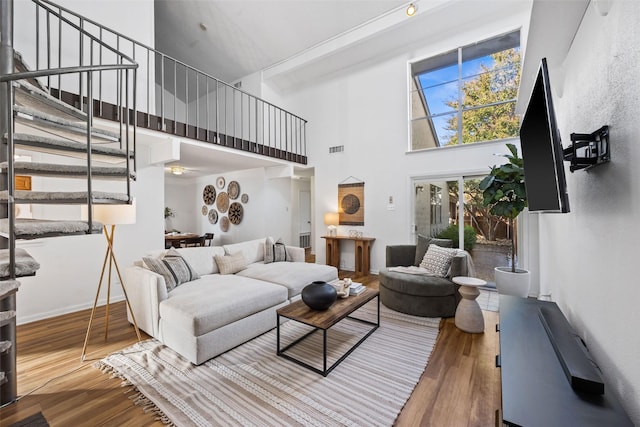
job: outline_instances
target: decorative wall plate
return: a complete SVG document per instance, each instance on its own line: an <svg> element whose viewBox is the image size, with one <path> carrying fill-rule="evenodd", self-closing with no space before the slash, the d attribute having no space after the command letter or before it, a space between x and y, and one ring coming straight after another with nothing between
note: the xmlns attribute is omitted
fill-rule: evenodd
<svg viewBox="0 0 640 427"><path fill-rule="evenodd" d="M212 205L214 202L216 198L216 190L214 186L212 185L206 185L203 191L203 199L205 204L208 205Z"/></svg>
<svg viewBox="0 0 640 427"><path fill-rule="evenodd" d="M230 222L229 223L229 219L225 216L222 216L220 220L220 227L221 231L226 232L228 231Z"/></svg>
<svg viewBox="0 0 640 427"><path fill-rule="evenodd" d="M217 198L216 204L217 208L217 209L220 213L224 213L228 211L229 205L229 199L228 194L224 192L220 192Z"/></svg>
<svg viewBox="0 0 640 427"><path fill-rule="evenodd" d="M242 193L241 199L242 203L248 203L249 197L245 192L243 195Z"/></svg>
<svg viewBox="0 0 640 427"><path fill-rule="evenodd" d="M216 210L212 209L208 211L208 219L211 224L216 224L218 221L218 214Z"/></svg>
<svg viewBox="0 0 640 427"><path fill-rule="evenodd" d="M243 215L243 208L241 204L237 202L233 202L230 206L229 209L229 213L228 215L231 223L235 225L237 225L242 221Z"/></svg>
<svg viewBox="0 0 640 427"><path fill-rule="evenodd" d="M225 178L223 177L218 177L216 180L216 185L219 189L223 189L225 185Z"/></svg>
<svg viewBox="0 0 640 427"><path fill-rule="evenodd" d="M201 209L201 211L202 215L206 216L208 214L209 210L209 208L205 205L203 205Z"/></svg>
<svg viewBox="0 0 640 427"><path fill-rule="evenodd" d="M231 181L228 186L227 193L228 191L229 198L233 200L237 199L240 193L240 187L238 182L236 181Z"/></svg>

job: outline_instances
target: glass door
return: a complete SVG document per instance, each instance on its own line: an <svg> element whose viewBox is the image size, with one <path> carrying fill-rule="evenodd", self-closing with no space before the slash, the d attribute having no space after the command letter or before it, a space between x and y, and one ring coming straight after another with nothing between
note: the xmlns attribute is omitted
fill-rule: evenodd
<svg viewBox="0 0 640 427"><path fill-rule="evenodd" d="M454 247L463 248L470 253L475 267L475 276L489 282L494 282L494 267L509 266L512 260L510 237L517 234L517 219L514 223L514 230L510 229L506 221L490 213L488 207L484 207L482 194L479 188L479 183L483 177L451 177L437 180L414 180L413 184L414 196L414 237L421 236L452 239ZM459 227L460 223L464 224L461 232Z"/></svg>

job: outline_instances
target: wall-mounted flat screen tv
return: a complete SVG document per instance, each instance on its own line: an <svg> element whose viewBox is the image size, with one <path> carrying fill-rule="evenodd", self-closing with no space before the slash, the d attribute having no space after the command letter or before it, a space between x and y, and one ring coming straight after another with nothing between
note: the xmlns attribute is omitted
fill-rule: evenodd
<svg viewBox="0 0 640 427"><path fill-rule="evenodd" d="M566 213L570 211L563 160L563 151L554 111L549 80L548 65L543 57L536 79L527 109L524 115L520 130L520 138L529 211L534 212L553 212Z"/></svg>

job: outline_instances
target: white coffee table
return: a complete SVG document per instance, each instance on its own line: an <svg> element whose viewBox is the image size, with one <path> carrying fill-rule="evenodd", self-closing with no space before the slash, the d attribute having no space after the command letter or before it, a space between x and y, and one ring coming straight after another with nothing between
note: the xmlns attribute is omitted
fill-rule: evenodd
<svg viewBox="0 0 640 427"><path fill-rule="evenodd" d="M455 326L464 331L470 333L484 333L484 320L482 312L476 299L480 293L478 287L486 285L486 281L477 278L461 276L452 278L453 282L460 285L458 292L461 294L462 298L457 307L455 315Z"/></svg>

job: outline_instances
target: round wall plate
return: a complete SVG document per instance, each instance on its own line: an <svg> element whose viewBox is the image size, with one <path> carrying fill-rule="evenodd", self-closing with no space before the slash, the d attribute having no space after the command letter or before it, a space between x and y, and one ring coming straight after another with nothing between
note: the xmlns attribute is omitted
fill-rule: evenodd
<svg viewBox="0 0 640 427"><path fill-rule="evenodd" d="M221 231L226 232L228 231L230 222L228 218L226 216L222 216L220 220L220 227Z"/></svg>
<svg viewBox="0 0 640 427"><path fill-rule="evenodd" d="M203 216L206 216L208 214L209 210L209 208L205 205L203 205L201 209L201 212Z"/></svg>
<svg viewBox="0 0 640 427"><path fill-rule="evenodd" d="M227 193L228 191L229 198L233 200L237 199L240 193L240 187L238 182L236 181L231 181L228 186Z"/></svg>
<svg viewBox="0 0 640 427"><path fill-rule="evenodd" d="M243 195L242 193L241 199L242 203L248 203L249 199L249 198L248 194L244 193Z"/></svg>
<svg viewBox="0 0 640 427"><path fill-rule="evenodd" d="M225 185L225 178L221 176L216 179L216 185L218 188L219 189L223 189Z"/></svg>
<svg viewBox="0 0 640 427"><path fill-rule="evenodd" d="M218 221L218 214L216 210L212 209L208 211L208 219L211 224L216 224Z"/></svg>
<svg viewBox="0 0 640 427"><path fill-rule="evenodd" d="M224 192L220 192L217 198L216 204L217 210L221 213L226 213L229 207L229 199L228 194Z"/></svg>
<svg viewBox="0 0 640 427"><path fill-rule="evenodd" d="M242 221L243 215L243 208L241 204L237 202L233 202L230 206L228 215L231 223L235 225L237 225Z"/></svg>
<svg viewBox="0 0 640 427"><path fill-rule="evenodd" d="M206 205L212 205L214 202L216 198L216 190L214 186L212 185L206 185L203 191L203 200Z"/></svg>

